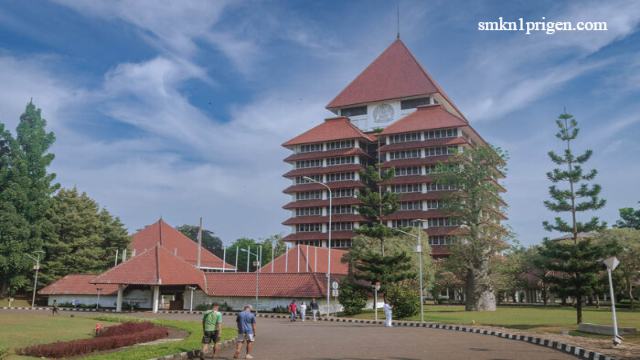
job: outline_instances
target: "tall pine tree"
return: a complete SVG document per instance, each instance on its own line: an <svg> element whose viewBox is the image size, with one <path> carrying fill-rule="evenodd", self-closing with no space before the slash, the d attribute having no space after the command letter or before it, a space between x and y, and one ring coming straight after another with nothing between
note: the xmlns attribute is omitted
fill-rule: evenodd
<svg viewBox="0 0 640 360"><path fill-rule="evenodd" d="M32 260L25 255L42 248L43 236L52 230L51 224L45 216L51 204L50 196L58 189L59 185L53 183L56 174L46 172L55 156L48 151L55 140L54 133L46 131L46 122L41 116L41 111L30 101L21 117L17 129L17 135L15 139L4 128L0 129L0 156L4 159L0 161L0 293L5 294L10 287L21 288L27 286L33 264Z"/></svg>
<svg viewBox="0 0 640 360"><path fill-rule="evenodd" d="M602 187L597 184L590 186L585 182L593 180L597 174L597 169L586 172L582 167L592 156L592 150L586 150L581 156L575 156L571 149L571 141L576 139L579 133L578 122L565 111L556 122L559 130L556 137L567 144L563 157L551 151L547 154L558 167L547 173L547 177L554 184L549 187L549 193L552 199L544 201L544 205L550 210L557 213L571 213L571 221L567 222L560 217L556 217L554 224L544 220L543 226L546 230L572 234L572 244L556 243L548 240L543 243L541 254L549 259L550 270L555 271L557 275L550 278L553 288L563 296L572 296L576 299L577 319L579 325L582 321L582 303L584 296L593 294L598 282L598 268L595 263L598 257L602 256L602 248L586 240L578 242L578 234L582 232L592 232L606 228L606 223L599 221L598 217L593 217L589 222L581 222L577 220L577 214L581 212L598 210L605 206L606 200L598 198ZM557 186L560 183L567 184L569 189L562 189Z"/></svg>

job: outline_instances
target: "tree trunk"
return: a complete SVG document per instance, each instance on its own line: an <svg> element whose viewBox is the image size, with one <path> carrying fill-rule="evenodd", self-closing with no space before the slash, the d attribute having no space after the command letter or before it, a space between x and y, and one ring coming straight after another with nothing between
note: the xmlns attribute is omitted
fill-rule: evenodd
<svg viewBox="0 0 640 360"><path fill-rule="evenodd" d="M542 291L543 298L543 302L545 307L548 306L548 294L547 287L545 286L543 286Z"/></svg>
<svg viewBox="0 0 640 360"><path fill-rule="evenodd" d="M600 309L600 300L599 295L596 295L596 308L599 309Z"/></svg>
<svg viewBox="0 0 640 360"><path fill-rule="evenodd" d="M582 323L582 305L583 301L582 297L580 297L576 300L579 300L576 302L577 316L577 323L578 325Z"/></svg>
<svg viewBox="0 0 640 360"><path fill-rule="evenodd" d="M0 296L4 297L8 291L9 290L8 283L4 278L0 286Z"/></svg>
<svg viewBox="0 0 640 360"><path fill-rule="evenodd" d="M630 307L631 311L635 310L635 306L634 304L635 300L633 294L633 287L631 283L629 281L628 288L628 293L630 300Z"/></svg>
<svg viewBox="0 0 640 360"><path fill-rule="evenodd" d="M467 273L466 300L466 311L496 311L496 302L495 295L491 286L488 271L488 261L482 261L474 268L468 269Z"/></svg>

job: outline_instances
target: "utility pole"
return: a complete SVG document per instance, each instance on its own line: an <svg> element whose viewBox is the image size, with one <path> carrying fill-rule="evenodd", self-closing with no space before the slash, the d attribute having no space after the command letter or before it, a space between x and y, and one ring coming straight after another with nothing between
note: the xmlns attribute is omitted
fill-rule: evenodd
<svg viewBox="0 0 640 360"><path fill-rule="evenodd" d="M24 254L26 255L37 262L34 268L35 270L35 276L33 293L32 302L32 307L36 306L35 305L35 299L37 287L37 281L38 277L39 267L40 254L44 254L44 251L34 251L35 255L36 254L37 258L35 258L28 254Z"/></svg>

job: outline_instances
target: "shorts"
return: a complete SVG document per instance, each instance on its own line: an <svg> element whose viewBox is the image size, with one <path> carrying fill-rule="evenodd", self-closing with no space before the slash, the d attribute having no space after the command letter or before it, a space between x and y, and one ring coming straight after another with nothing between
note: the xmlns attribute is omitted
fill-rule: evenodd
<svg viewBox="0 0 640 360"><path fill-rule="evenodd" d="M237 338L237 342L242 342L246 340L248 342L255 342L253 334L238 334Z"/></svg>
<svg viewBox="0 0 640 360"><path fill-rule="evenodd" d="M204 334L202 340L202 344L210 344L212 341L214 344L218 342L220 338L220 335L218 331L204 331Z"/></svg>

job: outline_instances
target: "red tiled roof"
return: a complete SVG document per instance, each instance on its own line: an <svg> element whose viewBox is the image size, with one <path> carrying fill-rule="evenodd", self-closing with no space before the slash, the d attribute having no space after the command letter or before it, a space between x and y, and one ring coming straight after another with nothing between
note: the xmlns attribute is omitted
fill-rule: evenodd
<svg viewBox="0 0 640 360"><path fill-rule="evenodd" d="M407 48L402 41L396 40L325 107L329 109L384 100L439 93L460 113L454 104L443 91Z"/></svg>
<svg viewBox="0 0 640 360"><path fill-rule="evenodd" d="M286 253L276 258L274 261L263 266L261 273L298 273L298 250L299 248L300 272L312 272L326 274L328 270L328 248L303 245L299 245L294 247ZM331 274L348 274L348 264L340 262L342 258L348 251L331 248ZM273 272L272 269L272 262L273 264Z"/></svg>
<svg viewBox="0 0 640 360"><path fill-rule="evenodd" d="M328 216L296 216L289 219L282 223L284 225L307 224L324 223L328 223ZM358 214L332 214L332 222L363 222L368 221L366 217Z"/></svg>
<svg viewBox="0 0 640 360"><path fill-rule="evenodd" d="M290 234L283 238L283 241L293 241L316 240L328 240L328 233L316 232L302 232L300 233ZM352 239L356 234L352 231L332 231L332 239Z"/></svg>
<svg viewBox="0 0 640 360"><path fill-rule="evenodd" d="M220 297L242 297L255 298L256 294L256 280L258 283L258 295L262 297L301 298L322 298L326 296L326 274L300 273L265 273L263 272L258 275L258 281L255 273L206 273L207 281L210 286L208 293L209 296ZM330 280L332 281L341 279L344 275L336 274L332 274Z"/></svg>
<svg viewBox="0 0 640 360"><path fill-rule="evenodd" d="M317 200L305 200L293 201L282 207L285 209L291 209L307 207L325 207L329 205L329 200L315 199ZM332 206L347 205L359 205L363 203L356 198L352 197L345 197L343 198L338 198L332 199Z"/></svg>
<svg viewBox="0 0 640 360"><path fill-rule="evenodd" d="M367 152L360 148L349 148L347 149L342 149L323 151L312 152L302 153L295 153L284 159L285 162L293 162L295 161L306 160L324 158L343 156L360 155L371 157Z"/></svg>
<svg viewBox="0 0 640 360"><path fill-rule="evenodd" d="M396 211L395 213L382 217L386 220L403 220L426 219L433 218L446 217L446 215L440 210L435 209L431 209L426 211L418 210L400 211Z"/></svg>
<svg viewBox="0 0 640 360"><path fill-rule="evenodd" d="M338 140L355 139L364 139L373 143L374 138L364 133L351 123L347 117L328 118L321 124L282 144L285 147L290 146L304 144Z"/></svg>
<svg viewBox="0 0 640 360"><path fill-rule="evenodd" d="M198 249L198 244L169 225L162 220L158 221L133 235L133 240L130 245L132 250L136 250L137 254L152 248L157 244L161 244L165 248L174 253L191 264L197 265ZM201 249L201 267L210 267L223 268L223 261L203 247ZM225 269L234 269L234 265L226 264Z"/></svg>
<svg viewBox="0 0 640 360"><path fill-rule="evenodd" d="M347 164L345 165L341 165L322 167L307 168L297 169L292 170L284 174L283 177L290 178L301 176L310 176L322 174L338 173L342 172L359 171L360 169L364 169L364 166L360 164Z"/></svg>
<svg viewBox="0 0 640 360"><path fill-rule="evenodd" d="M50 284L38 291L38 294L43 295L98 295L97 287L101 287L100 295L117 295L118 285L99 285L91 284L89 281L97 276L97 274L69 274Z"/></svg>
<svg viewBox="0 0 640 360"><path fill-rule="evenodd" d="M285 189L282 193L292 193L305 191L309 191L322 190L326 189L323 185L315 183L310 183L304 184L293 185ZM363 182L359 181L350 180L346 181L328 182L327 184L331 190L337 189L352 188L365 188L366 186Z"/></svg>
<svg viewBox="0 0 640 360"><path fill-rule="evenodd" d="M450 155L443 155L439 156L431 156L423 158L416 158L393 160L383 162L381 168L400 167L416 166L427 165L434 165L441 161L442 162L446 162L450 160Z"/></svg>
<svg viewBox="0 0 640 360"><path fill-rule="evenodd" d="M437 129L468 126L468 124L462 119L452 114L445 109L442 104L436 104L432 105L427 105L419 106L417 110L389 125L379 135L387 135Z"/></svg>
<svg viewBox="0 0 640 360"><path fill-rule="evenodd" d="M199 285L202 289L206 289L204 273L193 265L182 259L158 244L157 245L136 256L97 276L89 282L93 284L162 285Z"/></svg>
<svg viewBox="0 0 640 360"><path fill-rule="evenodd" d="M432 139L421 141L417 141L397 143L386 145L380 146L380 151L383 152L403 150L419 149L432 147L443 146L455 145L462 144L468 144L468 141L463 137L449 137L451 138Z"/></svg>

